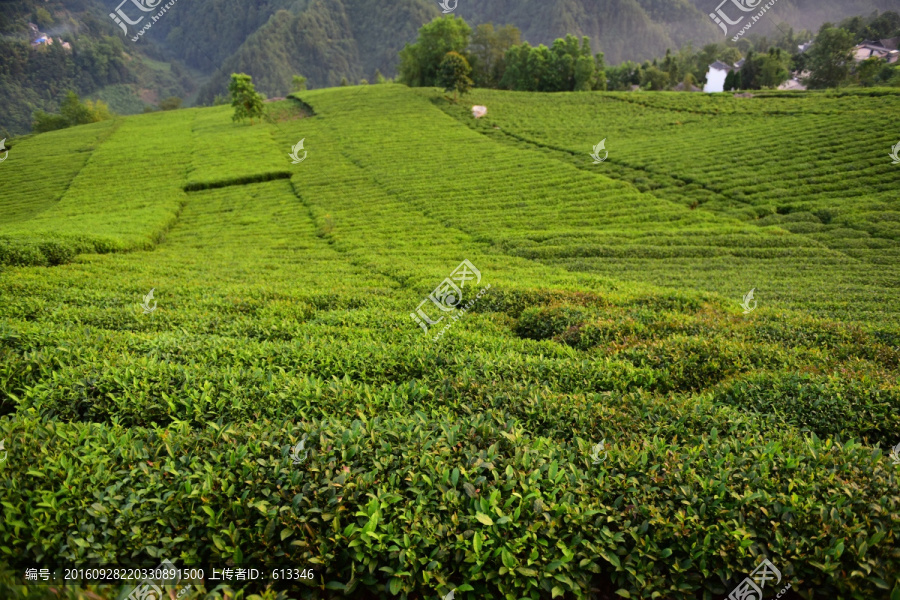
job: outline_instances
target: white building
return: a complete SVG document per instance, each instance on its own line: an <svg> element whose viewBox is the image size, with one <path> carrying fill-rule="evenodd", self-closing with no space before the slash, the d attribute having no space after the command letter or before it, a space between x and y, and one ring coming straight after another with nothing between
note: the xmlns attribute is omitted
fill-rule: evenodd
<svg viewBox="0 0 900 600"><path fill-rule="evenodd" d="M709 93L723 92L725 80L729 72L739 68L741 63L730 66L722 62L717 60L709 66L709 70L706 76L706 83L702 91Z"/></svg>

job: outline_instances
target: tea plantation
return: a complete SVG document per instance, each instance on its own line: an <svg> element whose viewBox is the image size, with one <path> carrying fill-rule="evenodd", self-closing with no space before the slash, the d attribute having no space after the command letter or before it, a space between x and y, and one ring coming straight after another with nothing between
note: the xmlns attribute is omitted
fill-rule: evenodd
<svg viewBox="0 0 900 600"><path fill-rule="evenodd" d="M265 589L237 582L193 584L181 598L442 598L618 598L675 600L724 598L767 557L783 576L764 590L770 598L790 583L786 598L900 600L900 465L889 454L900 441L900 168L887 155L899 134L900 95L887 91L742 97L683 94L534 94L476 90L457 106L437 92L387 84L311 91L270 106L277 117L255 125L232 123L229 106L147 114L9 141L10 156L0 167L0 435L7 458L0 465L0 598L126 598L131 585L21 585L26 567L172 562L188 566L312 569L315 577ZM443 312L427 297L466 259L481 273L461 289L466 312ZM412 317L422 302L429 320L448 315L425 333ZM609 159L596 165L588 153L605 138ZM303 138L306 159L294 165L288 153ZM745 314L740 301L753 288L758 308ZM486 104L489 115L475 122L470 105Z"/></svg>

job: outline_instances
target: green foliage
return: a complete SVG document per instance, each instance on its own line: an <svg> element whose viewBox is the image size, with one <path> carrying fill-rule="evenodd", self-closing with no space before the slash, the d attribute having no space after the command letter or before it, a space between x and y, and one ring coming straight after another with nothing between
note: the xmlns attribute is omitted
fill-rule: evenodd
<svg viewBox="0 0 900 600"><path fill-rule="evenodd" d="M33 116L32 129L35 133L40 133L63 129L70 126L67 119L62 115L46 113L42 111L35 111Z"/></svg>
<svg viewBox="0 0 900 600"><path fill-rule="evenodd" d="M441 63L449 51L464 55L469 44L471 28L463 19L450 14L434 20L422 26L415 43L406 45L400 53L399 78L401 82L413 87L430 87L439 85L439 71Z"/></svg>
<svg viewBox="0 0 900 600"><path fill-rule="evenodd" d="M541 149L550 156L591 172L590 149L606 136L610 155L602 174L629 183L633 189L596 189L596 183L584 182L584 195L568 221L562 209L536 211L533 205L506 204L509 213L547 223L539 233L504 237L503 247L519 257L586 272L621 278L627 272L641 273L634 279L665 286L681 284L739 297L758 284L752 283L744 290L729 287L728 281L768 281L782 303L823 316L850 318L859 311L876 318L890 298L865 293L868 279L852 266L861 259L880 272L900 234L891 205L893 177L897 175L886 154L896 142L889 117L900 108L898 92L883 88L840 93L757 92L754 98L735 98L731 95L607 93L536 97L473 89L469 102L490 107L490 122L473 126L520 149ZM609 209L634 213L626 227L619 216L605 222L593 197L614 198ZM707 218L737 219L742 232L714 233ZM766 153L764 177L759 176L761 165L747 165L746 148L752 146ZM651 193L661 204L630 205L630 190ZM762 265L792 255L790 269L776 275ZM824 158L815 148L823 139L842 146L842 152ZM786 146L772 137L773 127L792 131L793 144ZM685 266L676 272L673 265L689 265L702 256L717 274ZM466 230L497 240L496 225L485 229L468 224ZM579 229L578 213L592 210L593 228ZM701 158L695 148L709 147L711 135L723 140ZM731 249L731 259L714 258L723 246ZM597 132L596 111L603 109L603 132ZM746 146L729 146L724 140L740 136ZM857 133L860 119L868 123L865 137ZM662 231L648 221L659 220L671 224ZM827 278L840 288L824 293ZM566 175L554 183L577 185ZM613 223L622 230L602 232ZM660 154L659 146L676 150ZM463 123L471 122L467 114L460 114Z"/></svg>
<svg viewBox="0 0 900 600"><path fill-rule="evenodd" d="M292 78L292 90L294 93L307 90L307 78L301 75L294 75Z"/></svg>
<svg viewBox="0 0 900 600"><path fill-rule="evenodd" d="M262 119L264 107L264 102L262 96L257 92L250 76L245 74L240 74L234 73L231 77L231 83L229 87L229 91L231 96L231 105L235 110L232 121L241 121L245 119L249 119L252 126L254 117Z"/></svg>
<svg viewBox="0 0 900 600"><path fill-rule="evenodd" d="M827 23L819 32L809 53L809 66L811 73L809 80L809 89L834 88L845 84L849 76L853 60L852 49L854 45L853 35L849 31L831 26Z"/></svg>
<svg viewBox="0 0 900 600"><path fill-rule="evenodd" d="M727 92L729 91L742 89L742 74L740 70L735 69L729 71L726 75L723 87L723 90Z"/></svg>
<svg viewBox="0 0 900 600"><path fill-rule="evenodd" d="M169 110L176 110L182 107L182 98L175 96L160 101L159 106L160 110L166 111Z"/></svg>
<svg viewBox="0 0 900 600"><path fill-rule="evenodd" d="M739 73L740 81L734 81L739 85L739 89L751 89L776 88L789 79L790 56L779 48L773 47L765 54L758 54L752 51L749 52ZM731 89L726 86L726 90Z"/></svg>
<svg viewBox="0 0 900 600"><path fill-rule="evenodd" d="M565 39L556 39L550 49L543 45L533 47L526 43L508 49L506 57L506 70L500 84L505 88L520 91L586 91L606 88L605 66L602 52L592 58L590 44L587 37L582 38L580 46L578 39L572 35L567 35Z"/></svg>
<svg viewBox="0 0 900 600"><path fill-rule="evenodd" d="M491 22L477 26L471 38L468 50L468 55L472 65L474 86L499 88L506 67L505 60L507 51L512 47L521 43L521 32L515 27L510 24L496 30Z"/></svg>
<svg viewBox="0 0 900 600"><path fill-rule="evenodd" d="M49 114L42 111L36 111L32 125L33 130L38 133L56 130L77 125L87 124L110 119L114 116L105 102L99 100L82 102L76 93L70 90L65 95L61 103L59 115Z"/></svg>
<svg viewBox="0 0 900 600"><path fill-rule="evenodd" d="M670 85L669 74L663 70L656 66L651 65L642 69L642 86L651 91L659 91L667 89Z"/></svg>
<svg viewBox="0 0 900 600"><path fill-rule="evenodd" d="M44 7L37 7L34 14L34 22L43 30L51 29L55 22L50 13Z"/></svg>
<svg viewBox="0 0 900 600"><path fill-rule="evenodd" d="M472 81L469 76L472 70L466 58L458 53L449 51L440 64L438 71L438 85L443 87L445 91L454 93L454 99L458 99L458 95L467 93L472 88Z"/></svg>
<svg viewBox="0 0 900 600"><path fill-rule="evenodd" d="M896 433L900 347L896 219L890 218L897 176L883 152L900 99L894 90L795 95L764 92L753 98L660 93L529 94L473 89L471 100L491 107L490 124L424 90L384 85L304 93L319 117L233 128L227 107L160 112L33 136L14 145L15 190L0 189L0 211L25 189L44 209L0 226L18 265L0 272L0 435L10 456L0 467L0 597L37 598L47 587L15 586L23 569L53 557L66 564L171 557L181 564L263 565L287 561L315 569L314 581L295 590L296 597L433 597L456 588L458 597L590 598L603 585L624 597L681 600L723 596L767 555L801 593L818 597L885 598L898 584L898 470L885 454ZM459 262L462 254L480 268L486 295L438 342L424 336L408 315ZM600 110L611 160L591 165ZM285 151L305 136L315 150L303 165L291 166ZM737 302L756 285L760 308L743 316ZM125 597L125 586L109 586L82 597ZM139 303L155 288L158 310L143 315ZM605 439L609 457L594 465L590 448ZM303 438L309 452L297 466L289 451ZM791 134L791 145L771 134L780 126ZM448 162L447 147L468 149Z"/></svg>

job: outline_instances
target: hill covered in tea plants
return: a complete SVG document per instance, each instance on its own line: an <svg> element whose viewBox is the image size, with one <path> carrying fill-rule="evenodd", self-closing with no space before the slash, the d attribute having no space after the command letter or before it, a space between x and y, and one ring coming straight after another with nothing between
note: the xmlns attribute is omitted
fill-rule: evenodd
<svg viewBox="0 0 900 600"><path fill-rule="evenodd" d="M140 115L11 141L0 190L0 415L0 435L9 458L0 465L2 594L25 597L11 585L27 564L169 559L181 565L296 565L316 573L287 597L360 596L552 597L711 598L725 596L767 556L801 597L898 598L900 474L887 453L899 440L897 203L900 171L887 156L900 95L890 91L752 97L591 93L546 95L477 90L463 105L451 105L435 90L378 85L313 91L271 106L274 117L258 125L234 124L227 106ZM424 299L431 320L443 312L425 298L466 259L481 273L460 290L470 307L424 332L410 316ZM588 154L604 138L609 157L597 165ZM488 116L475 122L467 110L472 101L488 106ZM744 315L740 300L753 288L759 305ZM305 160L293 165L288 153L302 138ZM118 588L93 586L100 598L118 597ZM295 464L291 449L303 440L306 454ZM189 591L202 598L213 582Z"/></svg>

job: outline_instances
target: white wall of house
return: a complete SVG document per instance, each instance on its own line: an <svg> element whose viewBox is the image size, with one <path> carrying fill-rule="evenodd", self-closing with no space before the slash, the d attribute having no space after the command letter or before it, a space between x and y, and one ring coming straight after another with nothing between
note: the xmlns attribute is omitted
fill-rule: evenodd
<svg viewBox="0 0 900 600"><path fill-rule="evenodd" d="M711 68L706 77L707 81L704 87L703 91L708 93L719 92L723 92L725 80L728 72L723 70L715 69Z"/></svg>

